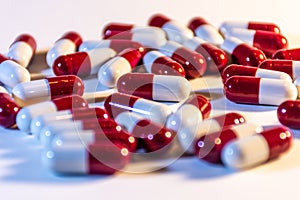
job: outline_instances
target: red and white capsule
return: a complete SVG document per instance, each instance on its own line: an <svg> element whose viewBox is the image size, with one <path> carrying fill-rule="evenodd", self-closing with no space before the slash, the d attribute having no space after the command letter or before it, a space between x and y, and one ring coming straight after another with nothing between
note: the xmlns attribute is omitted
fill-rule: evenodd
<svg viewBox="0 0 300 200"><path fill-rule="evenodd" d="M168 17L164 15L160 14L154 14L149 20L148 25L161 28L166 32L168 39L182 44L186 39L189 39L193 37L195 35L194 34L190 29L185 26L174 20L172 20Z"/></svg>
<svg viewBox="0 0 300 200"><path fill-rule="evenodd" d="M225 39L223 44L221 45L221 49L222 49L231 55L233 63L242 65L257 66L266 59L266 57L264 53L260 50L256 48L251 46L243 41L237 38L233 37L229 37Z"/></svg>
<svg viewBox="0 0 300 200"><path fill-rule="evenodd" d="M54 62L52 67L54 74L58 76L65 75L76 75L81 77L88 76L94 74L96 74L101 66L110 59L117 55L117 52L110 48L97 48L90 51L84 52L78 52L66 55L59 56Z"/></svg>
<svg viewBox="0 0 300 200"><path fill-rule="evenodd" d="M192 30L196 36L212 44L217 46L221 45L224 41L223 37L220 34L217 29L203 18L201 17L195 17L189 22L188 27L188 28Z"/></svg>
<svg viewBox="0 0 300 200"><path fill-rule="evenodd" d="M113 118L117 117L120 113L127 111L130 111L139 114L145 118L150 120L161 125L164 125L168 116L172 113L171 109L167 105L157 102L149 100L132 95L125 94L119 93L114 93L106 98L104 102L104 106L106 110L110 115Z"/></svg>
<svg viewBox="0 0 300 200"><path fill-rule="evenodd" d="M28 70L16 62L1 54L0 55L0 72L1 70L0 77L0 82L11 88L15 87L18 83L29 82L30 80L30 74Z"/></svg>
<svg viewBox="0 0 300 200"><path fill-rule="evenodd" d="M296 129L300 129L300 100L289 100L280 104L278 108L277 109L277 117L279 121L281 124L290 128Z"/></svg>
<svg viewBox="0 0 300 200"><path fill-rule="evenodd" d="M79 77L72 75L67 76L51 77L39 80L29 82L21 83L15 86L12 91L12 94L17 104L21 107L44 101L52 100L52 99L63 96L72 94L83 95L84 89L84 85L82 81Z"/></svg>
<svg viewBox="0 0 300 200"><path fill-rule="evenodd" d="M185 99L191 94L192 88L189 82L183 77L163 75L158 75L143 73L127 73L120 77L117 82L117 88L118 92L136 96L151 100L158 101L181 101Z"/></svg>
<svg viewBox="0 0 300 200"><path fill-rule="evenodd" d="M115 57L109 60L103 64L100 68L98 72L98 82L107 87L111 88L116 86L116 83L120 76L130 72L136 67L142 56L140 52L138 50L134 49L126 49L121 52Z"/></svg>
<svg viewBox="0 0 300 200"><path fill-rule="evenodd" d="M248 22L236 21L226 21L222 23L219 29L220 33L221 32L225 37L229 31L230 32L233 28L237 28L255 30L260 30L267 31L271 32L280 33L280 28L276 24L268 22L256 22L252 21Z"/></svg>
<svg viewBox="0 0 300 200"><path fill-rule="evenodd" d="M300 61L286 60L275 60L268 59L261 63L258 67L264 69L279 71L287 73L294 81L297 77L300 77Z"/></svg>
<svg viewBox="0 0 300 200"><path fill-rule="evenodd" d="M99 142L90 145L76 144L70 143L58 145L54 145L51 149L44 152L43 159L44 164L54 172L56 173L79 174L96 174L109 175L121 170L127 165L130 159L130 154L125 144L119 141L116 145L110 142Z"/></svg>
<svg viewBox="0 0 300 200"><path fill-rule="evenodd" d="M159 51L166 55L170 57L174 60L180 63L184 68L186 73L186 77L189 78L196 78L201 76L205 73L207 66L207 64L205 58L201 54L191 50L173 41L168 41L167 43L159 48Z"/></svg>
<svg viewBox="0 0 300 200"><path fill-rule="evenodd" d="M223 82L226 82L227 79L233 76L237 76L235 75L242 76L248 76L264 78L279 79L285 80L292 83L292 80L290 76L286 73L278 71L264 69L250 66L239 65L233 64L231 65L230 65L223 70L222 75Z"/></svg>
<svg viewBox="0 0 300 200"><path fill-rule="evenodd" d="M212 107L208 99L201 95L191 95L190 97L186 99L174 113L168 117L166 124L166 127L172 130L177 131L185 127L195 126L197 124L204 119L207 119L210 115Z"/></svg>
<svg viewBox="0 0 300 200"><path fill-rule="evenodd" d="M207 135L200 137L195 143L195 154L199 159L212 163L218 164L222 162L221 159L221 154L224 147L227 144L231 141L247 137L247 136L257 134L263 131L262 127L254 124L246 123L245 124L241 124L236 126L229 127L225 129L224 129L220 132L211 133Z"/></svg>
<svg viewBox="0 0 300 200"><path fill-rule="evenodd" d="M199 53L205 57L207 64L207 70L213 73L220 72L227 66L228 62L228 58L225 52L221 49L197 37L193 37L192 39L189 39L184 42L183 45L188 48Z"/></svg>
<svg viewBox="0 0 300 200"><path fill-rule="evenodd" d="M57 124L62 120L66 123L74 123L74 121L79 120L87 119L108 120L110 119L107 112L103 109L99 107L92 108L88 108L84 107L85 108L74 108L67 110L60 111L52 113L46 113L39 115L36 117L32 119L30 126L30 130L32 134L36 136L36 138L39 138L39 135L42 129L46 126L50 124Z"/></svg>
<svg viewBox="0 0 300 200"><path fill-rule="evenodd" d="M226 37L235 37L240 39L248 44L257 48L261 50L268 56L272 56L276 51L280 49L284 49L288 48L288 41L286 37L281 34L267 31L256 30L238 29L232 29L228 34Z"/></svg>
<svg viewBox="0 0 300 200"><path fill-rule="evenodd" d="M235 169L244 169L253 167L266 162L269 160L277 158L284 153L288 151L291 147L293 143L293 136L290 130L285 127L277 127L266 130L258 134L246 137L239 140L233 141L227 144L223 149L221 157L223 164L227 167Z"/></svg>
<svg viewBox="0 0 300 200"><path fill-rule="evenodd" d="M158 51L153 50L155 51L150 51L143 56L143 65L144 65L147 72L159 75L172 75L185 77L186 74L184 69L181 64L172 59Z"/></svg>
<svg viewBox="0 0 300 200"><path fill-rule="evenodd" d="M21 34L16 38L9 48L9 50L6 56L20 64L21 66L26 67L28 66L36 50L37 45L35 40L31 35L27 34Z"/></svg>
<svg viewBox="0 0 300 200"><path fill-rule="evenodd" d="M3 128L8 128L12 126L16 123L16 116L20 109L18 105L14 102L13 98L12 98L4 87L0 86L0 126L5 127Z"/></svg>
<svg viewBox="0 0 300 200"><path fill-rule="evenodd" d="M234 102L239 103L255 104L272 105L280 105L283 101L290 100L295 100L297 97L297 90L296 86L289 82L285 80L279 80L274 79L253 77L241 76L233 76L227 80L224 85L224 92L227 99Z"/></svg>
<svg viewBox="0 0 300 200"><path fill-rule="evenodd" d="M289 60L300 61L300 48L295 48L291 49L281 49L273 53L275 54L272 55L272 59L274 59Z"/></svg>
<svg viewBox="0 0 300 200"><path fill-rule="evenodd" d="M175 135L175 133L165 128L164 127L150 121L150 120L146 119L141 116L131 112L124 112L120 114L115 118L115 119L117 123L126 128L127 131L133 136L142 140L142 142L141 146L148 152L156 151L164 147L170 143L173 139Z"/></svg>
<svg viewBox="0 0 300 200"><path fill-rule="evenodd" d="M46 61L49 67L52 67L54 62L59 56L64 55L71 54L77 51L78 47L80 46L82 42L82 38L77 32L71 31L69 32L67 32L58 39L55 43L52 48L50 48L46 55Z"/></svg>
<svg viewBox="0 0 300 200"><path fill-rule="evenodd" d="M177 137L181 146L185 151L186 153L190 154L194 154L194 147L197 140L201 137L212 133L219 132L219 133L224 129L227 127L241 124L246 123L246 119L241 115L237 113L228 113L226 114L217 116L200 121L192 126L187 126L182 128L178 130L177 135Z"/></svg>

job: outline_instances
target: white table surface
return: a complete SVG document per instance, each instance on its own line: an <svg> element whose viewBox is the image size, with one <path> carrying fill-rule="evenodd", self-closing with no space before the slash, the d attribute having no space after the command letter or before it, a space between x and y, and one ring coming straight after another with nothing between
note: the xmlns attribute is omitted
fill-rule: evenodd
<svg viewBox="0 0 300 200"><path fill-rule="evenodd" d="M300 159L300 131L293 131L296 139L292 148L285 156L271 162L247 171L239 172L234 172L220 166L212 166L191 157L179 159L165 170L142 174L119 173L112 176L57 176L44 167L41 161L41 154L42 148L34 138L16 130L10 130L0 129L0 199L6 200L61 199L138 199L148 200L157 199L237 199L299 199ZM84 39L96 39L101 37L102 26L111 21L118 21L145 25L148 18L154 13L161 12L184 23L193 17L198 15L204 17L217 26L225 19L233 19L274 21L279 24L284 33L291 35L300 34L300 28L294 26L298 23L299 13L299 1L286 1L285 5L280 1L264 1L254 0L245 2L232 0L226 1L217 0L212 2L200 1L152 1L148 0L140 1L129 0L119 2L115 0L105 1L73 1L69 0L61 2L57 0L49 1L20 1L12 0L0 3L2 8L0 14L3 25L0 32L0 51L5 53L9 45L17 35L23 32L31 33L37 40L39 50L49 48L58 37L68 30L75 30L82 34ZM205 78L210 88L210 92L217 97L212 103L215 114L224 112L237 111L244 115L249 122L257 123L266 127L279 124L276 115L276 107L243 105L232 103L222 98L222 88L218 77ZM194 88L199 88L203 80L199 79L190 81ZM296 47L299 43L299 38L294 36L289 41L293 41L291 45Z"/></svg>

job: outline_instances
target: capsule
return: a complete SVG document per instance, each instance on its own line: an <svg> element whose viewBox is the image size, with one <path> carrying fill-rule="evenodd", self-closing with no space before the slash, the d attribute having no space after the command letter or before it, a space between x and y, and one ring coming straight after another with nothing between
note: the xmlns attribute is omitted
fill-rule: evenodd
<svg viewBox="0 0 300 200"><path fill-rule="evenodd" d="M272 70L277 71L283 72L287 74L294 80L298 77L300 76L300 61L286 60L273 60L269 59L264 61L257 67L264 69Z"/></svg>
<svg viewBox="0 0 300 200"><path fill-rule="evenodd" d="M290 128L296 129L300 129L300 100L289 100L280 104L278 108L277 109L277 117L279 121L281 124Z"/></svg>
<svg viewBox="0 0 300 200"><path fill-rule="evenodd" d="M224 92L227 99L234 102L239 103L255 104L272 105L280 105L283 101L290 100L295 100L297 97L297 90L296 86L289 82L285 80L279 80L274 79L253 77L241 76L233 76L226 81L224 87Z"/></svg>
<svg viewBox="0 0 300 200"><path fill-rule="evenodd" d="M121 40L129 40L141 43L143 45L150 48L158 48L166 43L167 40L165 34L162 32L157 32L153 33L149 32L133 32L129 30L129 31L120 32L110 36L104 36L103 39L107 39L114 40L114 39Z"/></svg>
<svg viewBox="0 0 300 200"><path fill-rule="evenodd" d="M78 47L80 46L82 42L82 38L77 32L71 31L69 32L67 32L63 35L57 40L52 48L47 52L46 57L46 61L49 67L52 67L55 60L60 56L64 55L71 54L77 51Z"/></svg>
<svg viewBox="0 0 300 200"><path fill-rule="evenodd" d="M147 72L159 75L172 75L185 77L186 74L184 69L180 63L179 65L179 63L158 51L150 51L143 56L143 63Z"/></svg>
<svg viewBox="0 0 300 200"><path fill-rule="evenodd" d="M238 113L227 113L227 114L216 116L212 118L205 119L202 121L198 121L197 124L193 124L192 126L185 126L178 130L177 134L179 142L181 146L185 151L188 154L194 154L194 150L195 142L201 137L215 132L219 132L219 133L224 129L228 128L228 127L241 124L246 123L246 118Z"/></svg>
<svg viewBox="0 0 300 200"><path fill-rule="evenodd" d="M97 143L89 145L66 143L68 144L54 145L50 150L46 150L43 155L43 161L45 165L55 173L64 174L95 174L110 175L116 172L122 170L126 166L130 159L130 154L125 144L119 141L116 145L110 142L97 142Z"/></svg>
<svg viewBox="0 0 300 200"><path fill-rule="evenodd" d="M233 63L242 65L257 66L266 59L266 57L264 53L260 50L256 48L249 45L241 40L237 38L231 37L229 37L225 39L223 44L221 45L221 49L222 49L231 55Z"/></svg>
<svg viewBox="0 0 300 200"><path fill-rule="evenodd" d="M182 44L186 47L190 49L199 53L205 57L208 71L213 73L220 72L227 66L228 62L228 58L225 52L221 49L197 37L195 37L187 40Z"/></svg>
<svg viewBox="0 0 300 200"><path fill-rule="evenodd" d="M173 41L168 41L166 44L161 47L160 47L159 51L166 55L170 57L179 63L184 67L186 73L186 77L189 78L196 78L201 76L205 73L207 66L205 58L200 54L185 47Z"/></svg>
<svg viewBox="0 0 300 200"><path fill-rule="evenodd" d="M11 88L15 87L18 83L29 82L30 80L30 74L28 70L19 64L5 56L1 54L0 55L0 72L1 70L0 77L0 82Z"/></svg>
<svg viewBox="0 0 300 200"><path fill-rule="evenodd" d="M291 77L287 74L283 72L271 70L264 69L250 66L239 65L233 64L225 68L223 72L222 71L222 76L223 82L226 82L227 79L233 76L237 76L235 75L242 76L248 76L264 78L279 79L285 80L291 83L292 83L292 81Z"/></svg>
<svg viewBox="0 0 300 200"><path fill-rule="evenodd" d="M252 30L258 30L267 31L271 32L280 33L280 28L276 24L268 22L256 22L252 21L248 22L234 21L225 21L227 22L223 22L220 27L219 30L225 37L229 31L230 32L233 28L247 29Z"/></svg>
<svg viewBox="0 0 300 200"><path fill-rule="evenodd" d="M224 129L220 132L211 133L207 135L200 137L195 143L195 154L199 159L212 163L216 164L220 164L221 162L221 153L225 145L229 143L231 141L243 138L248 136L251 135L257 134L263 131L262 127L252 124L247 123L239 125L230 127Z"/></svg>
<svg viewBox="0 0 300 200"><path fill-rule="evenodd" d="M228 33L228 37L236 37L250 45L255 47L261 50L268 56L272 56L276 51L280 49L284 49L288 48L288 41L286 37L278 33L271 32L267 31L256 30L238 29L233 29Z"/></svg>
<svg viewBox="0 0 300 200"><path fill-rule="evenodd" d="M36 47L37 45L35 40L31 35L27 34L21 34L16 38L9 48L7 55L7 57L8 57L13 60L20 64L21 66L26 67L28 66L36 50Z"/></svg>
<svg viewBox="0 0 300 200"><path fill-rule="evenodd" d="M34 118L41 114L55 112L60 110L64 110L81 107L88 107L88 103L80 96L76 95L69 95L71 96L67 96L54 99L51 101L47 101L35 104L22 108L18 113L16 118L16 122L18 127L21 131L29 132L30 130L30 126L33 118Z"/></svg>
<svg viewBox="0 0 300 200"><path fill-rule="evenodd" d="M4 87L0 86L0 126L7 128L12 127L16 122L16 116L20 109L18 105L14 102L13 98L12 98Z"/></svg>
<svg viewBox="0 0 300 200"><path fill-rule="evenodd" d="M194 35L192 31L185 26L181 24L174 20L172 20L166 16L161 14L154 14L149 20L148 25L161 28L166 32L168 39L182 44L186 39L189 39L193 37Z"/></svg>
<svg viewBox="0 0 300 200"><path fill-rule="evenodd" d="M117 53L119 53L125 49L129 48L133 48L137 50L143 55L144 55L146 51L144 46L141 44L137 42L129 40L119 40L116 39L112 40L89 40L83 41L83 42L79 47L79 51L89 51L98 48L109 48L113 49Z"/></svg>
<svg viewBox="0 0 300 200"><path fill-rule="evenodd" d="M52 113L46 113L39 115L32 119L30 126L30 130L32 134L38 138L39 138L39 134L44 127L50 124L56 124L60 121L63 120L64 122L68 121L70 122L74 122L75 120L90 119L106 120L110 119L108 113L103 109L99 107L92 108L88 108L85 107L81 108L74 108L67 110L60 111Z"/></svg>
<svg viewBox="0 0 300 200"><path fill-rule="evenodd" d="M201 95L199 95L193 94L182 103L176 111L176 112L169 116L166 123L166 127L172 130L177 131L180 129L184 127L194 126L204 119L207 119L210 115L212 107L208 99Z"/></svg>
<svg viewBox="0 0 300 200"><path fill-rule="evenodd" d="M224 41L223 37L219 34L218 30L203 18L201 17L195 17L189 22L188 27L188 28L192 30L196 36L212 44L217 46L221 45Z"/></svg>
<svg viewBox="0 0 300 200"><path fill-rule="evenodd" d="M300 48L296 48L292 49L281 49L273 53L275 54L272 55L272 59L274 59L289 60L300 61Z"/></svg>
<svg viewBox="0 0 300 200"><path fill-rule="evenodd" d="M121 113L127 111L131 111L135 113L139 114L147 119L149 119L152 121L161 125L165 125L164 124L167 118L172 112L170 108L166 105L161 103L149 100L135 96L126 94L119 93L115 93L111 95L110 95L106 98L104 102L104 106L106 110L110 115L113 119L114 118Z"/></svg>
<svg viewBox="0 0 300 200"><path fill-rule="evenodd" d="M293 83L296 87L298 91L298 98L300 98L300 77L299 77L296 79L295 80Z"/></svg>
<svg viewBox="0 0 300 200"><path fill-rule="evenodd" d="M116 83L120 76L127 73L131 72L131 70L135 68L140 60L142 56L138 50L134 49L126 49L121 52L115 57L109 60L103 64L100 68L98 72L98 82L105 86L110 88L115 87Z"/></svg>
<svg viewBox="0 0 300 200"><path fill-rule="evenodd" d="M117 123L124 127L131 135L142 140L141 145L147 152L151 152L156 151L166 146L171 142L175 135L175 133L165 128L164 127L150 121L150 120L146 119L141 116L131 112L124 112L120 114L115 118L115 119Z"/></svg>
<svg viewBox="0 0 300 200"><path fill-rule="evenodd" d="M151 100L158 101L173 101L177 102L185 99L191 94L192 88L189 82L183 77L163 75L158 75L143 73L127 73L120 77L117 82L117 88L118 92L136 96Z"/></svg>
<svg viewBox="0 0 300 200"><path fill-rule="evenodd" d="M236 169L244 169L253 167L266 162L269 160L277 158L281 155L289 150L292 145L293 141L293 136L290 130L283 126L269 129L264 131L259 134L246 137L239 140L233 141L227 144L223 149L221 157L222 161L226 167Z"/></svg>
<svg viewBox="0 0 300 200"><path fill-rule="evenodd" d="M19 84L14 87L12 91L13 96L17 104L21 107L44 101L52 100L58 97L74 94L83 95L84 89L84 85L82 81L79 77L72 75L67 76L51 77L43 79Z"/></svg>
<svg viewBox="0 0 300 200"><path fill-rule="evenodd" d="M59 56L54 62L52 67L54 74L58 76L65 75L76 75L82 77L88 76L94 74L96 74L101 66L107 61L117 55L117 52L110 48L97 48L90 51L84 52L78 52L71 54Z"/></svg>

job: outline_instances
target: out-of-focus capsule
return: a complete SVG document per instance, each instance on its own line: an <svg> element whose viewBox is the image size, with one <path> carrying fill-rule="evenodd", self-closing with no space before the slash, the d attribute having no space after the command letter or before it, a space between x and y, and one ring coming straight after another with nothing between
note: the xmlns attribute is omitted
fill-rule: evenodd
<svg viewBox="0 0 300 200"><path fill-rule="evenodd" d="M260 50L256 48L251 46L248 44L237 38L231 37L229 37L225 39L223 44L221 45L221 49L222 49L231 55L233 63L239 64L241 65L258 66L262 61L266 60L266 57L264 53Z"/></svg>
<svg viewBox="0 0 300 200"><path fill-rule="evenodd" d="M199 53L205 57L206 59L207 65L207 69L211 72L213 73L220 72L226 67L228 63L228 59L226 53L221 49L197 37L194 37L194 38L186 40L183 45L188 48Z"/></svg>
<svg viewBox="0 0 300 200"><path fill-rule="evenodd" d="M255 30L260 30L267 31L271 32L280 33L280 29L276 24L268 22L247 22L229 21L225 21L227 22L223 22L220 27L219 30L225 37L229 31L230 32L233 28L237 28Z"/></svg>
<svg viewBox="0 0 300 200"><path fill-rule="evenodd" d="M98 72L98 82L107 87L115 87L116 83L120 76L127 73L131 72L132 69L136 67L142 56L138 50L134 49L126 49L121 52L115 57L109 60L101 66Z"/></svg>
<svg viewBox="0 0 300 200"><path fill-rule="evenodd" d="M289 150L292 145L293 141L293 136L290 130L284 127L276 127L264 131L259 134L254 135L243 138L239 140L232 141L225 146L222 152L221 158L224 165L230 168L237 169L244 169L256 166L265 162L269 160L274 159L278 157Z"/></svg>
<svg viewBox="0 0 300 200"><path fill-rule="evenodd" d="M96 74L101 66L107 61L112 58L116 55L116 51L110 48L97 48L90 51L84 52L78 52L71 54L59 56L54 62L52 67L54 74L58 76L65 75L77 75L82 77L87 76L94 74Z"/></svg>
<svg viewBox="0 0 300 200"><path fill-rule="evenodd" d="M88 108L84 107L85 108L73 108L69 110L65 110L52 113L47 113L39 115L33 119L30 125L30 130L32 134L39 138L38 134L40 133L43 127L48 125L51 124L57 124L60 120L67 121L74 123L75 120L90 119L90 118L94 119L103 120L108 120L109 118L108 113L103 109L99 107L92 108Z"/></svg>
<svg viewBox="0 0 300 200"><path fill-rule="evenodd" d="M247 136L257 134L263 131L262 127L259 126L254 124L245 123L240 125L229 127L225 129L224 129L220 132L211 133L207 135L200 137L195 143L195 154L199 159L204 160L211 163L215 163L217 164L221 163L221 153L225 145L229 143L231 141L242 138L247 137Z"/></svg>
<svg viewBox="0 0 300 200"><path fill-rule="evenodd" d="M31 35L27 34L21 34L16 38L9 48L9 50L6 56L20 64L21 66L26 67L27 67L31 60L36 50L36 42L34 38Z"/></svg>
<svg viewBox="0 0 300 200"><path fill-rule="evenodd" d="M116 145L110 142L99 142L94 144L88 145L78 144L80 143L72 144L66 143L68 144L55 145L49 150L45 151L43 157L43 161L45 165L56 173L79 174L100 174L109 175L121 170L126 166L130 158L130 154L125 144L119 141Z"/></svg>
<svg viewBox="0 0 300 200"><path fill-rule="evenodd" d="M291 83L292 83L292 80L290 76L286 73L278 71L264 69L250 66L239 65L233 64L231 65L230 65L223 70L222 75L223 82L224 82L229 78L236 75L241 76L248 76L264 78L279 79L285 80Z"/></svg>
<svg viewBox="0 0 300 200"><path fill-rule="evenodd" d="M170 143L176 134L171 131L161 126L154 123L149 120L142 117L141 116L131 112L124 112L120 114L115 118L115 119L117 123L126 128L127 131L133 136L142 140L141 145L145 150L149 152L156 151L164 147Z"/></svg>
<svg viewBox="0 0 300 200"><path fill-rule="evenodd" d="M273 60L269 59L264 61L257 67L264 69L272 70L277 71L283 72L287 74L294 80L298 77L300 76L300 61L286 60Z"/></svg>
<svg viewBox="0 0 300 200"><path fill-rule="evenodd" d="M149 20L148 24L151 26L159 27L163 29L166 33L169 40L172 40L179 43L183 43L186 39L189 39L193 37L194 35L192 31L185 26L181 24L176 21L172 20L166 16L161 14L154 14Z"/></svg>
<svg viewBox="0 0 300 200"><path fill-rule="evenodd" d="M0 126L7 128L8 128L12 126L16 123L16 116L20 109L18 105L14 102L13 98L9 95L6 89L1 86L0 87Z"/></svg>
<svg viewBox="0 0 300 200"><path fill-rule="evenodd" d="M191 94L192 88L189 82L183 77L163 75L157 75L145 73L127 73L120 77L117 83L117 88L118 92L136 96L151 100L158 101L181 101L185 99Z"/></svg>
<svg viewBox="0 0 300 200"><path fill-rule="evenodd" d="M82 38L81 37L77 32L71 31L70 32L66 32L62 37L57 40L52 48L47 52L46 59L47 63L49 67L52 67L55 60L60 56L74 53L75 52L76 52L79 46L82 42Z"/></svg>
<svg viewBox="0 0 300 200"><path fill-rule="evenodd" d="M300 48L295 48L293 49L281 49L277 51L272 55L272 59L290 60L294 60L295 62L295 60L300 61Z"/></svg>
<svg viewBox="0 0 300 200"><path fill-rule="evenodd" d="M250 45L255 47L261 50L268 56L272 56L273 53L280 49L284 49L288 48L288 42L286 37L278 33L271 32L267 31L256 30L238 29L233 29L229 32L227 37L236 37Z"/></svg>
<svg viewBox="0 0 300 200"><path fill-rule="evenodd" d="M115 39L113 40L91 40L83 41L83 42L79 47L79 51L89 51L98 48L110 48L119 53L125 49L129 48L133 48L137 50L143 55L146 53L145 47L141 44L137 42L129 40L119 40Z"/></svg>
<svg viewBox="0 0 300 200"><path fill-rule="evenodd" d="M190 29L194 32L196 36L214 45L216 45L218 46L222 44L224 40L223 38L215 27L213 26L203 18L201 17L195 17L189 22L188 27Z"/></svg>
<svg viewBox="0 0 300 200"><path fill-rule="evenodd" d="M297 78L296 78L294 82L293 82L296 87L298 91L298 98L300 98L300 77L299 77Z"/></svg>
<svg viewBox="0 0 300 200"><path fill-rule="evenodd" d="M0 55L0 72L1 70L0 77L0 82L1 82L11 88L15 87L18 83L27 82L31 81L30 80L30 74L28 70L19 64L14 61L11 60L7 57L1 54Z"/></svg>
<svg viewBox="0 0 300 200"><path fill-rule="evenodd" d="M51 77L43 79L19 84L14 87L12 91L13 96L17 104L21 107L44 101L55 99L55 98L73 94L83 95L84 89L84 85L81 79L76 76L72 75L67 76Z"/></svg>
<svg viewBox="0 0 300 200"><path fill-rule="evenodd" d="M141 43L143 45L150 48L158 48L166 43L167 40L164 32L159 31L153 32L146 32L136 31L132 32L131 30L127 31L116 33L114 36L113 34L109 36L106 35L102 38L104 39L115 40L115 39L120 40L129 40Z"/></svg>
<svg viewBox="0 0 300 200"><path fill-rule="evenodd" d="M119 93L114 93L106 98L104 102L104 106L106 110L110 115L113 119L114 118L121 113L127 111L131 111L141 115L150 120L161 125L164 125L168 116L172 113L171 109L167 105L157 102L131 95Z"/></svg>
<svg viewBox="0 0 300 200"><path fill-rule="evenodd" d="M277 109L277 116L280 123L290 128L296 129L300 129L300 100L288 100L279 105L279 106Z"/></svg>
<svg viewBox="0 0 300 200"><path fill-rule="evenodd" d="M297 90L296 86L289 82L285 80L278 80L274 79L253 77L241 76L233 76L225 82L224 88L224 92L227 99L234 102L239 103L257 104L272 105L280 105L283 101L290 100L295 100L297 97Z"/></svg>
<svg viewBox="0 0 300 200"><path fill-rule="evenodd" d="M205 59L202 55L183 46L173 41L168 41L167 43L159 48L159 51L166 55L170 57L179 63L184 67L186 73L186 77L189 78L196 78L201 76L205 73L207 66L206 60Z"/></svg>
<svg viewBox="0 0 300 200"><path fill-rule="evenodd" d="M200 137L213 133L219 132L226 128L230 126L242 124L246 122L246 119L241 115L237 113L226 113L228 114L221 115L211 118L200 121L192 126L184 127L180 129L177 133L177 136L180 144L185 151L185 152L189 154L193 154L194 153L194 149L195 143Z"/></svg>
<svg viewBox="0 0 300 200"><path fill-rule="evenodd" d="M185 77L186 74L184 69L180 63L179 65L179 63L158 51L150 51L143 56L143 63L147 72L159 75L170 75L181 76Z"/></svg>
<svg viewBox="0 0 300 200"><path fill-rule="evenodd" d="M211 105L208 99L201 95L191 95L186 101L185 100L176 111L176 112L169 116L166 123L166 127L172 130L177 131L182 128L185 127L194 126L200 122L204 119L208 118L211 112Z"/></svg>
<svg viewBox="0 0 300 200"><path fill-rule="evenodd" d="M82 107L88 107L88 103L80 96L76 95L70 95L72 96L67 96L54 99L51 101L47 101L35 104L22 108L18 113L16 118L16 122L18 127L21 131L29 132L30 130L30 126L33 118L37 117L39 115L46 113L56 112L56 111Z"/></svg>

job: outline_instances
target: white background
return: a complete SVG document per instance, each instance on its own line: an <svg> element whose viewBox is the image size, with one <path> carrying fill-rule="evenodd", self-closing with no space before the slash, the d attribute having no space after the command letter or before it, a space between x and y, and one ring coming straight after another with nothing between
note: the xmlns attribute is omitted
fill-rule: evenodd
<svg viewBox="0 0 300 200"><path fill-rule="evenodd" d="M299 199L300 161L300 145L298 139L295 140L295 144L289 153L280 159L248 171L242 172L233 172L221 167L211 166L192 158L181 159L165 170L146 174L127 174L121 173L111 177L95 176L64 177L55 175L50 172L42 165L40 157L41 148L36 140L17 131L0 130L0 199L7 200L26 199L73 199L167 199L238 199ZM19 33L28 32L36 38L39 50L49 48L57 38L67 31L74 30L80 33L84 39L100 39L103 27L107 22L116 21L146 25L147 21L152 14L160 12L183 23L187 23L193 16L202 16L218 27L222 21L227 19L242 20L255 20L276 22L281 28L283 33L290 35L300 35L299 20L300 16L299 9L300 5L299 1L259 0L244 1L232 0L214 0L210 1L196 0L174 0L170 1L158 0L134 0L118 1L114 0L104 1L76 1L72 0L33 1L12 0L8 1L1 1L1 11L0 52L5 53L13 40ZM226 101L222 98L212 103L216 112L223 110L225 105L228 111L239 111L247 117L248 121L254 122L267 126L279 124L276 118L276 107L238 105ZM208 84L218 92L222 92L218 81L213 80ZM298 37L293 37L293 46L300 46ZM191 82L195 88L199 88L198 79ZM300 134L295 131L295 136L300 139Z"/></svg>

